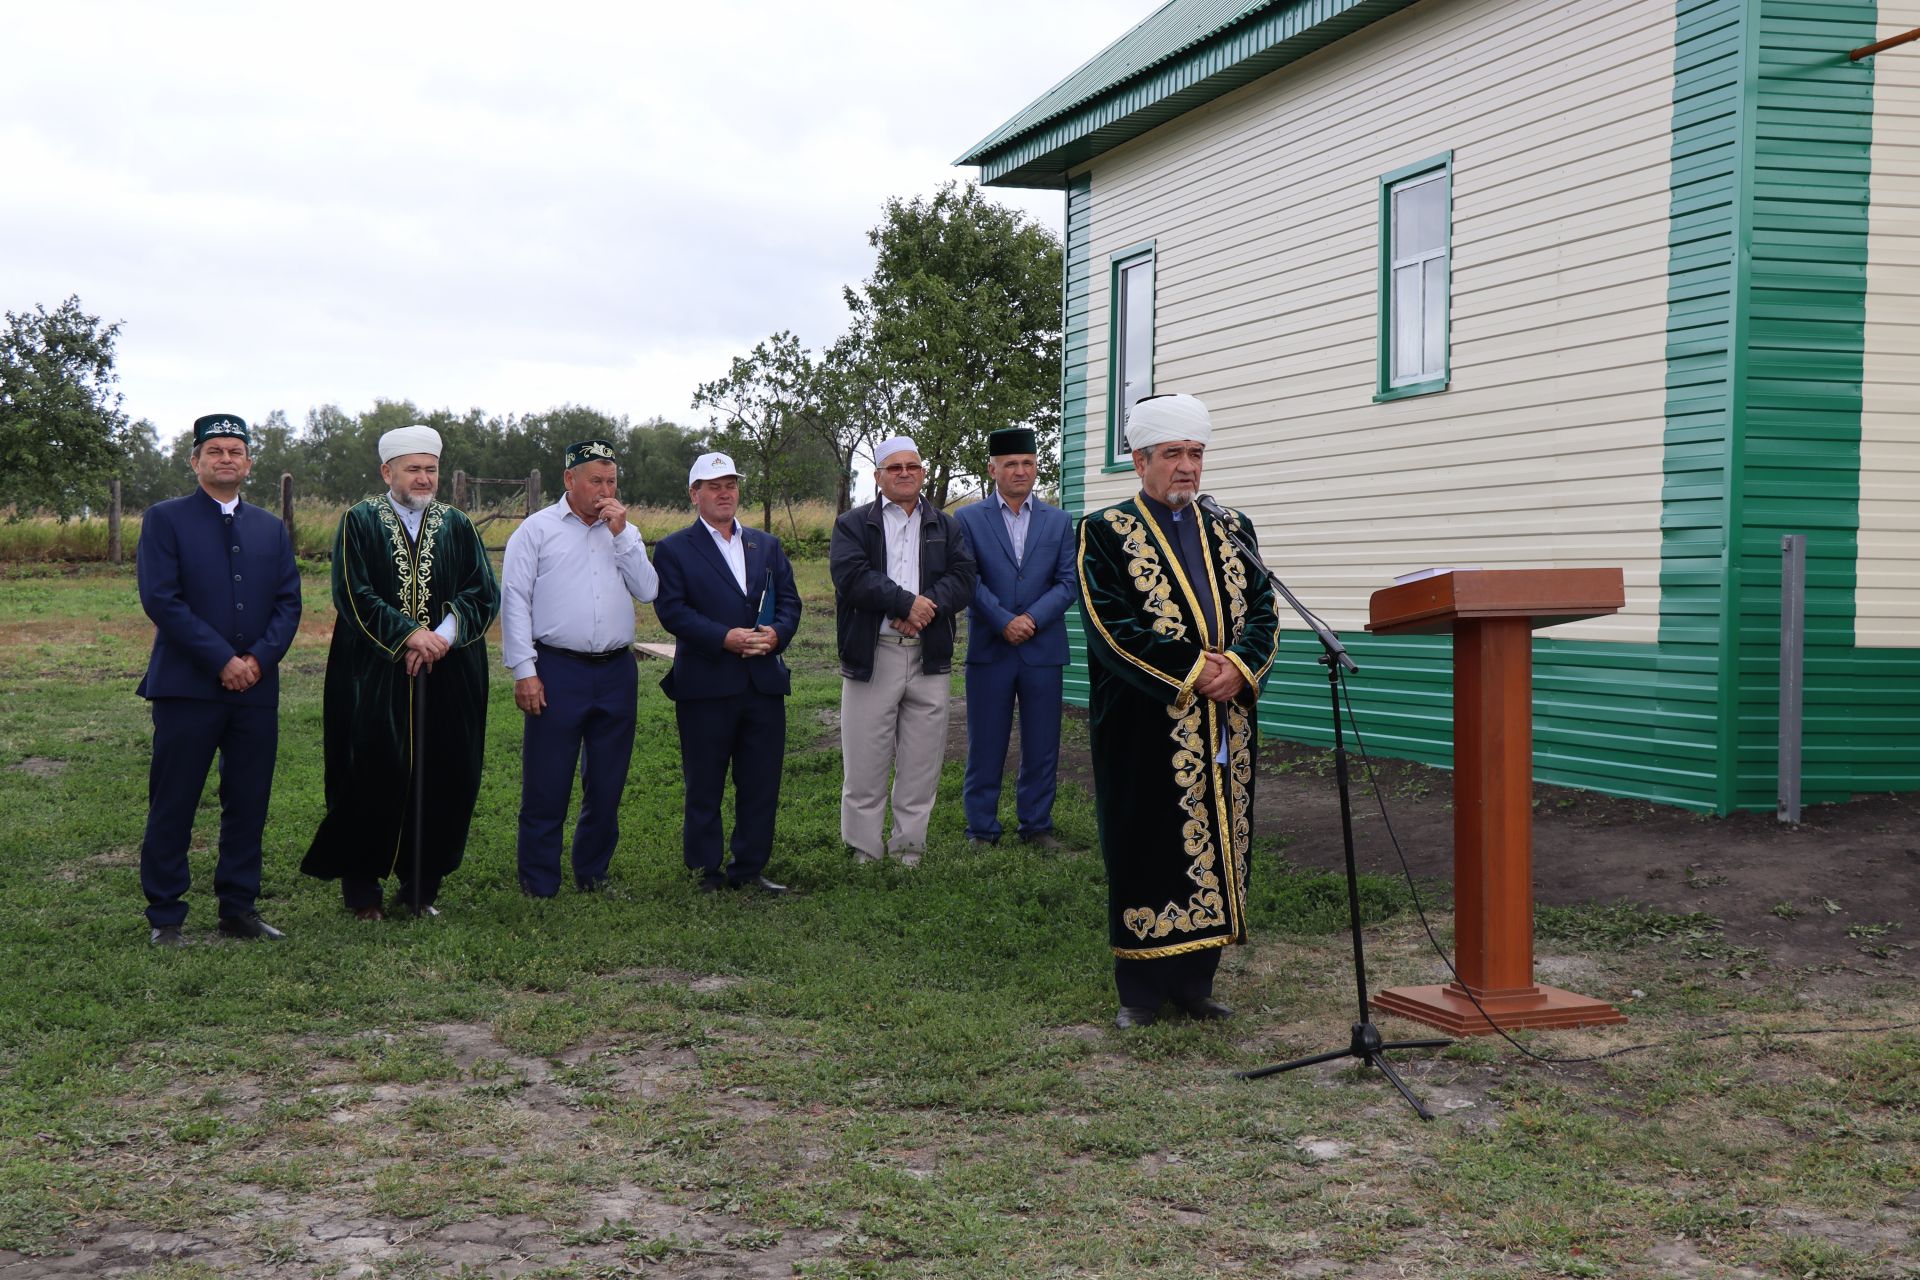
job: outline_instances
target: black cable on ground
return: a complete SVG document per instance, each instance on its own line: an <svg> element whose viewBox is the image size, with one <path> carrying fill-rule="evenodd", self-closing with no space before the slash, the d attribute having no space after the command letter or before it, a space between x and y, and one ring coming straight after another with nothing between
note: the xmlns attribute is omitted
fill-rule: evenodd
<svg viewBox="0 0 1920 1280"><path fill-rule="evenodd" d="M1591 1063L1645 1050L1674 1047L1679 1041L1661 1041L1632 1045L1594 1055L1571 1057L1543 1055L1520 1043L1487 1012L1469 986L1461 980L1451 957L1440 944L1427 917L1417 885L1388 813L1375 771L1351 705L1350 693L1344 680L1339 684L1348 722L1355 740L1356 751L1364 766L1371 791L1397 857L1417 914L1434 952L1489 1026L1519 1053L1550 1068L1562 1065ZM1745 1036L1800 1036L1897 1031L1920 1027L1920 1020L1895 1024L1855 1027L1825 1027L1805 1029L1736 1028L1694 1036L1693 1042Z"/></svg>

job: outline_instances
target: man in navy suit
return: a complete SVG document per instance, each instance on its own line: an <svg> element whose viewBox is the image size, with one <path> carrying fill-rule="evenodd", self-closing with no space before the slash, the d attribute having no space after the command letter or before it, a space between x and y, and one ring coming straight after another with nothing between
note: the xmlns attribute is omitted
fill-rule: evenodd
<svg viewBox="0 0 1920 1280"><path fill-rule="evenodd" d="M137 546L137 580L142 607L157 627L148 669L136 692L149 701L154 727L147 822L140 855L151 946L182 947L190 877L188 850L194 816L215 752L219 753L221 821L215 879L220 933L244 939L279 939L285 935L263 921L255 906L261 878L262 838L277 750L278 665L294 639L301 614L301 584L286 526L269 511L244 502L237 495L251 468L249 427L235 415L213 414L196 420L190 464L200 484L194 493L148 507Z"/></svg>
<svg viewBox="0 0 1920 1280"><path fill-rule="evenodd" d="M1071 518L1061 509L1032 496L1037 474L1037 440L1033 429L1010 427L989 436L991 494L956 514L977 559L979 576L971 604L965 689L969 746L962 794L969 842L996 844L1003 830L998 815L1004 765L1016 707L1019 715L1021 760L1016 790L1017 831L1024 842L1050 851L1059 847L1052 832L1061 722L1063 669L1069 659L1065 612L1077 595Z"/></svg>
<svg viewBox="0 0 1920 1280"><path fill-rule="evenodd" d="M786 890L767 876L784 759L790 673L779 655L792 640L801 617L801 604L788 558L778 538L738 523L739 473L728 455L708 452L696 460L689 473L690 499L699 519L661 541L653 553L660 586L654 605L660 624L676 638L675 658L660 687L675 704L682 753L684 784L683 858L704 892L753 885L773 895ZM722 795L730 767L736 793L730 864L723 869Z"/></svg>

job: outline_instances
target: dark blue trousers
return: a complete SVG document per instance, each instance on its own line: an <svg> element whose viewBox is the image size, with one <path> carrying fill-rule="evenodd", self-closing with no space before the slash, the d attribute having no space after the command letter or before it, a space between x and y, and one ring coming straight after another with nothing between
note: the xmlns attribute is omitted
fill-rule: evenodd
<svg viewBox="0 0 1920 1280"><path fill-rule="evenodd" d="M577 767L582 795L572 843L572 866L577 887L590 888L606 877L618 836L618 809L631 761L636 719L637 665L631 653L595 663L538 647L538 673L544 685L547 705L542 715L524 715L522 798L518 826L518 872L521 886L534 896L553 897L560 885L562 829Z"/></svg>
<svg viewBox="0 0 1920 1280"><path fill-rule="evenodd" d="M1051 812L1055 796L1060 743L1063 667L1029 665L1014 657L1002 661L973 663L966 667L965 694L968 722L968 744L963 796L967 836L974 839L997 840L1003 831L998 815L1003 773L1016 707L1019 715L1021 762L1016 787L1016 812L1021 836L1035 836L1052 830Z"/></svg>
<svg viewBox="0 0 1920 1280"><path fill-rule="evenodd" d="M785 698L750 690L733 696L678 701L675 705L682 750L684 787L683 856L686 867L708 878L720 878L724 851L721 806L729 767L736 792L730 862L724 877L734 885L750 882L763 873L770 858L784 756L786 729Z"/></svg>
<svg viewBox="0 0 1920 1280"><path fill-rule="evenodd" d="M179 698L161 698L150 701L154 735L149 787L149 810L141 852L141 879L151 926L183 924L188 913L185 896L190 886L188 850L195 813L216 751L219 756L220 829L214 887L221 917L238 917L253 911L261 880L262 839L277 751L278 708Z"/></svg>

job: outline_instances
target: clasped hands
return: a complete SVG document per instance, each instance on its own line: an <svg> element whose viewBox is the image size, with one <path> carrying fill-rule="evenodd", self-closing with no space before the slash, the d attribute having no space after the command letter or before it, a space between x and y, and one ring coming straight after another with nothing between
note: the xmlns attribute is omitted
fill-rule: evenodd
<svg viewBox="0 0 1920 1280"><path fill-rule="evenodd" d="M1012 618L1002 631L1003 638L1009 643L1017 646L1032 638L1036 632L1036 625L1030 616L1023 613Z"/></svg>
<svg viewBox="0 0 1920 1280"><path fill-rule="evenodd" d="M1210 651L1203 654L1203 668L1194 683L1194 692L1211 701L1223 703L1235 700L1246 688L1246 682L1239 670L1223 654Z"/></svg>
<svg viewBox="0 0 1920 1280"><path fill-rule="evenodd" d="M262 678L262 669L257 659L251 653L232 657L220 672L220 681L223 688L233 692L243 692L255 685Z"/></svg>
<svg viewBox="0 0 1920 1280"><path fill-rule="evenodd" d="M900 634L909 638L917 636L933 621L936 613L936 607L930 599L923 595L916 595L906 618L896 618L892 620L894 629Z"/></svg>
<svg viewBox="0 0 1920 1280"><path fill-rule="evenodd" d="M770 626L760 626L753 628L732 628L723 637L723 648L744 658L760 656L773 652L779 642L775 629Z"/></svg>
<svg viewBox="0 0 1920 1280"><path fill-rule="evenodd" d="M448 653L451 647L450 643L436 632L425 628L415 630L406 640L404 657L405 669L408 676L415 676L423 667L430 671L433 664Z"/></svg>

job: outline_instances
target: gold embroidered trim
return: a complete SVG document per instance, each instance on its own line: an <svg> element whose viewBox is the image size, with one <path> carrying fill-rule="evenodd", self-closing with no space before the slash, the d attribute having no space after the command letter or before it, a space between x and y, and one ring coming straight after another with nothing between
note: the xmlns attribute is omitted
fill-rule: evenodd
<svg viewBox="0 0 1920 1280"><path fill-rule="evenodd" d="M1142 518L1161 548L1187 603L1188 610L1200 632L1203 649L1214 647L1215 639L1209 632L1205 613L1201 608L1187 577L1180 559L1173 549L1171 541L1160 527L1149 509L1141 506ZM1169 608L1173 608L1176 618L1179 612L1169 603ZM1205 560L1203 538L1202 551Z"/></svg>
<svg viewBox="0 0 1920 1280"><path fill-rule="evenodd" d="M1091 606L1092 593L1089 589L1086 570L1089 530L1091 518L1081 522L1078 542L1079 554L1077 568L1081 599L1085 604L1082 611L1111 651L1126 662L1172 687L1176 694L1175 706L1184 709L1192 700L1192 673L1183 685L1159 669L1143 661L1119 645L1107 628L1097 609ZM1107 511L1106 516L1130 521L1131 517L1117 511Z"/></svg>
<svg viewBox="0 0 1920 1280"><path fill-rule="evenodd" d="M433 562L439 531L445 520L448 505L433 501L424 513L417 547L410 544L404 525L388 500L370 499L381 522L388 534L399 586L397 607L402 614L424 627L432 625L429 606Z"/></svg>
<svg viewBox="0 0 1920 1280"><path fill-rule="evenodd" d="M1154 959L1167 958L1211 948L1219 948L1234 944L1238 940L1228 935L1211 938L1196 940L1155 948L1133 948L1111 947L1114 956L1129 959Z"/></svg>
<svg viewBox="0 0 1920 1280"><path fill-rule="evenodd" d="M1122 549L1128 556L1128 572L1135 588L1144 595L1147 609L1156 616L1150 629L1167 639L1181 640L1187 637L1187 629L1179 610L1171 598L1171 587L1167 582L1161 564L1161 555L1148 543L1139 523L1124 512L1114 509L1104 513L1104 519L1122 538ZM1181 573L1177 560L1171 560L1176 577ZM1146 519L1151 526L1151 515L1145 515Z"/></svg>
<svg viewBox="0 0 1920 1280"><path fill-rule="evenodd" d="M1187 875L1197 888L1184 905L1169 901L1163 908L1132 907L1122 911L1122 925L1143 941L1218 927L1227 922L1207 801L1208 780L1213 768L1206 730L1210 726L1212 702L1185 709L1169 708L1168 713L1174 722L1170 735L1176 749L1171 759L1176 784L1186 788L1178 804L1187 817L1182 826L1184 851L1189 860Z"/></svg>

